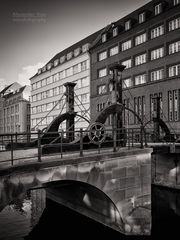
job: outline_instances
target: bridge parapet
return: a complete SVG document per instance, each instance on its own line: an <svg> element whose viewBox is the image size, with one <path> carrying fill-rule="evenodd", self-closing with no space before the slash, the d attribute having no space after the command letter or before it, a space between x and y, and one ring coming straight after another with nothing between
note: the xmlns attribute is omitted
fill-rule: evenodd
<svg viewBox="0 0 180 240"><path fill-rule="evenodd" d="M1 202L0 207L1 209L19 194L31 188L40 187L47 187L51 183L51 187L58 182L65 181L73 181L77 183L81 183L86 184L87 190L94 186L94 191L83 190L83 195L82 199L84 204L87 204L87 208L80 212L106 225L107 225L116 230L131 235L149 235L151 231L151 149L140 149L130 151L120 152L103 155L103 154L85 157L47 163L36 163L17 167L6 175L0 177L1 190L0 195ZM96 197L92 197L93 193L96 193L96 191L101 193L101 197L97 197L98 200L90 212L88 199L95 199ZM74 210L78 211L78 208L74 205L73 197L67 205L74 206Z"/></svg>

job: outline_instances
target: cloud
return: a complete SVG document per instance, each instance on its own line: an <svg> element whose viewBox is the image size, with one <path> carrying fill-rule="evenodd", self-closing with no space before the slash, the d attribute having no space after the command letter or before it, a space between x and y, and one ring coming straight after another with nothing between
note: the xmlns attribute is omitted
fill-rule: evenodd
<svg viewBox="0 0 180 240"><path fill-rule="evenodd" d="M31 65L23 67L21 72L18 75L18 82L23 85L30 85L30 83L29 78L30 78L34 75L35 75L38 69L45 65L45 64L40 62L35 65Z"/></svg>
<svg viewBox="0 0 180 240"><path fill-rule="evenodd" d="M6 85L6 80L4 78L0 78L0 92Z"/></svg>

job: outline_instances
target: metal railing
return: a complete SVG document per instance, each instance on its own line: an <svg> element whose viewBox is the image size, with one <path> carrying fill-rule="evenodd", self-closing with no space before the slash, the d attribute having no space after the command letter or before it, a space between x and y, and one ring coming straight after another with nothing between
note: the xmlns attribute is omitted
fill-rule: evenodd
<svg viewBox="0 0 180 240"><path fill-rule="evenodd" d="M141 148L149 146L153 143L155 138L155 134L152 129L146 129L145 131L141 128L131 128L127 129L123 128L124 129L107 129L103 131L104 136L102 139L102 133L97 128L97 131L92 133L88 130L81 129L77 131L73 132L68 131L52 132L45 133L41 131L24 133L16 133L0 134L0 168L9 165L13 166L13 165L25 162L41 162L47 160L51 156L57 159L60 159L74 156L78 156L82 157L93 152L98 154L111 151L112 152L116 152L124 148L128 150L132 148ZM170 135L168 141L173 142L175 138ZM166 142L162 135L162 142ZM71 138L69 143L68 137ZM176 139L180 135L177 134ZM58 141L54 141L55 138Z"/></svg>

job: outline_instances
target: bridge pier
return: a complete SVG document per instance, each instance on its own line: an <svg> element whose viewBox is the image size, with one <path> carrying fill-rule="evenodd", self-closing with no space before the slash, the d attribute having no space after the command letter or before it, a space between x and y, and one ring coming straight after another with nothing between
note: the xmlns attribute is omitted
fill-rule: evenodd
<svg viewBox="0 0 180 240"><path fill-rule="evenodd" d="M180 189L180 146L178 146L172 143L173 144L153 147L152 160L152 183L158 185L172 188L176 189Z"/></svg>

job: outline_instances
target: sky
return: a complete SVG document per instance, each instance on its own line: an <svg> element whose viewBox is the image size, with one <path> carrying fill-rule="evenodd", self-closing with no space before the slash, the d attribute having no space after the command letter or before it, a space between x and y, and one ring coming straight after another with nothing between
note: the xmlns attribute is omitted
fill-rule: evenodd
<svg viewBox="0 0 180 240"><path fill-rule="evenodd" d="M16 81L23 85L30 85L29 77L30 78L38 71L36 70L46 64L52 57L66 48L104 27L110 23L118 20L150 1L151 0L67 0L0 0L0 89L7 85Z"/></svg>

